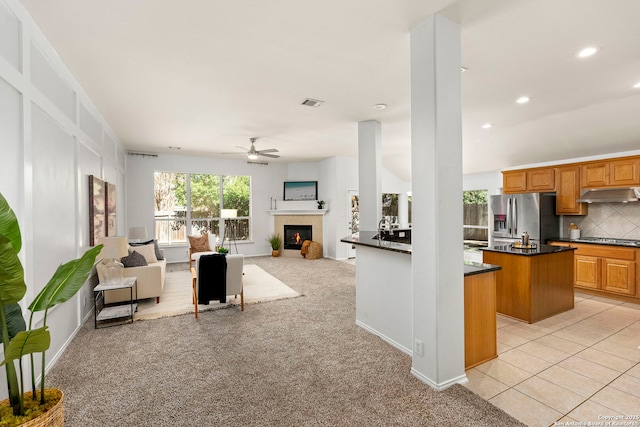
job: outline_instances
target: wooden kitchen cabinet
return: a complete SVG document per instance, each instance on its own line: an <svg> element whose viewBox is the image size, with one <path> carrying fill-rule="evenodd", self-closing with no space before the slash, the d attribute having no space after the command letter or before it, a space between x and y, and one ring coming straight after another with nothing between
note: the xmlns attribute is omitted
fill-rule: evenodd
<svg viewBox="0 0 640 427"><path fill-rule="evenodd" d="M556 187L556 213L559 215L587 215L588 208L586 203L579 203L576 201L580 196L580 166L565 166L558 169L557 177L558 181Z"/></svg>
<svg viewBox="0 0 640 427"><path fill-rule="evenodd" d="M586 164L582 166L582 188L601 187L616 187L640 184L640 159L629 159L617 160L593 163Z"/></svg>
<svg viewBox="0 0 640 427"><path fill-rule="evenodd" d="M626 160L611 161L609 164L609 185L613 186L634 185L640 184L640 159L628 159Z"/></svg>
<svg viewBox="0 0 640 427"><path fill-rule="evenodd" d="M532 170L527 173L527 187L528 191L538 192L541 191L554 191L556 187L555 182L555 178L556 172L555 168L546 168L542 169L538 169Z"/></svg>
<svg viewBox="0 0 640 427"><path fill-rule="evenodd" d="M580 255L574 254L574 283L576 287L580 287L592 289L600 289L600 279L601 275L600 270L600 262L599 258L591 256Z"/></svg>
<svg viewBox="0 0 640 427"><path fill-rule="evenodd" d="M574 260L574 283L575 287L596 292L604 296L611 296L615 295L635 298L640 297L640 290L637 286L636 265L639 258L640 250L628 247L594 244L587 244L568 242L547 242L551 245L575 247Z"/></svg>
<svg viewBox="0 0 640 427"><path fill-rule="evenodd" d="M602 261L602 288L604 291L618 293L628 295L635 295L635 269L636 261L629 261L603 258Z"/></svg>
<svg viewBox="0 0 640 427"><path fill-rule="evenodd" d="M510 171L506 172L503 172L503 194L516 193L522 193L527 191L527 175L526 171Z"/></svg>
<svg viewBox="0 0 640 427"><path fill-rule="evenodd" d="M538 168L532 169L513 171L503 171L503 193L507 194L518 193L535 192L554 191L556 186L555 177L556 175L555 168Z"/></svg>

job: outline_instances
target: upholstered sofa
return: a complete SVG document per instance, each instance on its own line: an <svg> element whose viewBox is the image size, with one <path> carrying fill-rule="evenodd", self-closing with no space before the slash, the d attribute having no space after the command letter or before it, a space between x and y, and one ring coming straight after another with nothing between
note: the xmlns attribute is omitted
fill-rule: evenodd
<svg viewBox="0 0 640 427"><path fill-rule="evenodd" d="M156 303L160 302L160 298L163 292L166 267L166 259L157 260L156 258L155 262L150 262L145 266L128 267L124 268L123 277L136 277L137 281L133 289L133 298L138 300L152 298L156 298ZM105 304L129 301L130 295L129 289L123 289L119 290L113 290L105 292ZM104 263L99 263L96 267L100 283L104 281ZM164 251L160 250L161 255L164 259ZM132 251L140 248L130 247Z"/></svg>

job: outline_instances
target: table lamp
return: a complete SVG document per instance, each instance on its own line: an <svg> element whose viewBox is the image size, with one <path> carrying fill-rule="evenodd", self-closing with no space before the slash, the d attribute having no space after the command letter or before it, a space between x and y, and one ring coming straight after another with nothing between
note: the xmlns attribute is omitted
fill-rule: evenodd
<svg viewBox="0 0 640 427"><path fill-rule="evenodd" d="M104 284L121 284L123 281L123 272L124 268L123 264L119 262L121 258L128 255L128 247L126 237L103 237L98 239L98 244L103 244L104 246L98 257L108 261L104 265Z"/></svg>
<svg viewBox="0 0 640 427"><path fill-rule="evenodd" d="M130 227L129 229L128 236L130 240L135 240L139 242L143 239L147 239L147 232L146 227Z"/></svg>

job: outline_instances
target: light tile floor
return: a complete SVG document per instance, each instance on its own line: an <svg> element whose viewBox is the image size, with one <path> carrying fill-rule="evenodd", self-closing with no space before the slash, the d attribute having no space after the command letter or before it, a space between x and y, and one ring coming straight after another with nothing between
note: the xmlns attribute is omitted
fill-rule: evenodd
<svg viewBox="0 0 640 427"><path fill-rule="evenodd" d="M530 325L498 314L497 321L498 357L467 372L468 382L466 387L529 426L578 425L621 425L640 426L640 305L580 293L576 293L574 309Z"/></svg>

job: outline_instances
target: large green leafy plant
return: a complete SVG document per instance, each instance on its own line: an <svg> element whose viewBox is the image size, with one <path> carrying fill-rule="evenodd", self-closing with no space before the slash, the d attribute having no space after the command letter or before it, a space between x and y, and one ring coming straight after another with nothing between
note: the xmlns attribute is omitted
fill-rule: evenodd
<svg viewBox="0 0 640 427"><path fill-rule="evenodd" d="M81 258L60 265L50 280L29 306L30 315L27 329L19 302L24 297L27 288L24 279L24 271L18 255L22 245L21 235L16 215L0 192L0 324L2 331L1 340L3 344L5 358L0 365L5 365L9 398L14 415L24 415L24 388L22 358L29 354L31 365L31 380L33 399L37 399L36 394L34 360L34 353L42 353L42 367L40 389L40 402L44 405L45 353L50 345L50 334L46 323L48 310L56 305L64 302L73 297L86 281L94 265L96 258L103 245L99 245L85 252ZM42 326L38 328L33 328L33 315L39 311L44 311ZM19 375L19 384L15 364L18 359Z"/></svg>

